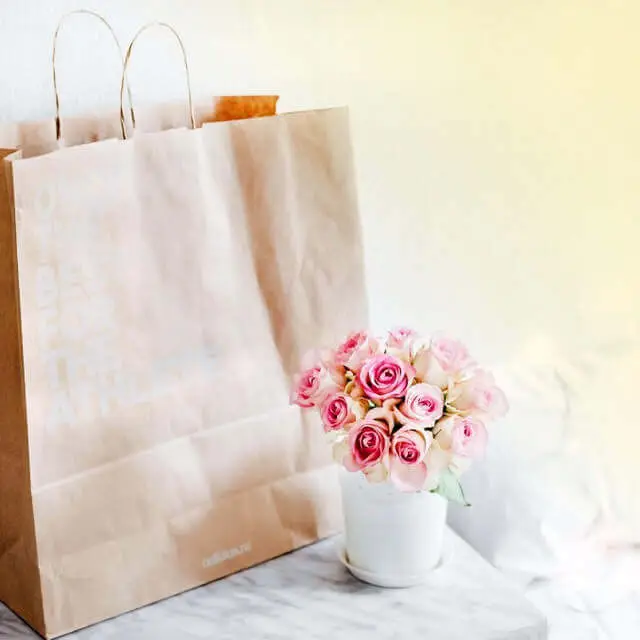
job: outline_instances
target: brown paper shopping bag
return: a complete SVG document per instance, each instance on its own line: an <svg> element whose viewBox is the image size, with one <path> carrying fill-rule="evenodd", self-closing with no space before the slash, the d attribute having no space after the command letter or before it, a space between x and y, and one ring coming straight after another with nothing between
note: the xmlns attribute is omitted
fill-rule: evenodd
<svg viewBox="0 0 640 640"><path fill-rule="evenodd" d="M122 137L121 112L116 109L74 117L62 117L59 74L57 64L58 41L67 20L72 17L86 17L99 21L100 25L107 28L115 43L120 59L118 66L122 66L123 52L119 41L112 27L104 17L93 11L81 9L72 11L61 18L54 33L51 60L53 93L55 100L55 118L37 121L0 123L0 148L20 148L25 156L40 155L64 146L73 146L106 139ZM136 109L135 116L130 106L126 113L131 118L137 117L136 127L138 131L151 132L189 126L191 112L197 127L204 123L275 115L278 97L271 95L254 95L250 96L217 96L196 101L189 106L179 102L156 105ZM126 81L125 86L129 104L131 105L131 92Z"/></svg>
<svg viewBox="0 0 640 640"><path fill-rule="evenodd" d="M340 526L337 481L320 427L288 404L289 380L306 349L334 340L367 322L360 225L357 212L347 112L342 108L223 122L68 147L29 159L5 152L0 201L0 598L44 635L51 638L207 582L331 534Z"/></svg>

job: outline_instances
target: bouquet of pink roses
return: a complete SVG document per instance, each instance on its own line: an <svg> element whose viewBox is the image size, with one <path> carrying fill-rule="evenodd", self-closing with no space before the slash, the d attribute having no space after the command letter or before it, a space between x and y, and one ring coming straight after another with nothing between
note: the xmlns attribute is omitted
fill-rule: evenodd
<svg viewBox="0 0 640 640"><path fill-rule="evenodd" d="M297 376L292 389L291 402L303 408L315 408L319 411L325 432L332 435L334 458L350 472L362 471L370 482L392 481L401 491L429 490L438 493L449 499L466 504L459 480L473 458L482 455L487 441L486 420L503 416L508 408L504 394L496 385L492 375L478 367L460 342L438 335L427 341L408 328L388 332L386 339L379 339L364 331L353 333L334 350L322 353L316 362Z"/></svg>

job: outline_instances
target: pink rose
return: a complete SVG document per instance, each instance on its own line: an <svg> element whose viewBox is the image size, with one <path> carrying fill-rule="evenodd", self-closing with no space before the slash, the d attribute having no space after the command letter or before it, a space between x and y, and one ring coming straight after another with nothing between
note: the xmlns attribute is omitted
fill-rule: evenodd
<svg viewBox="0 0 640 640"><path fill-rule="evenodd" d="M359 381L364 393L368 398L381 401L391 398L399 398L403 397L414 374L412 367L403 361L391 355L380 354L371 358L364 363L359 373Z"/></svg>
<svg viewBox="0 0 640 640"><path fill-rule="evenodd" d="M472 377L459 383L453 385L448 394L448 403L459 411L471 414L481 418L488 418L493 419L502 417L508 412L508 403L505 395L496 385L492 374L479 369Z"/></svg>
<svg viewBox="0 0 640 640"><path fill-rule="evenodd" d="M333 355L335 364L339 366L347 367L353 371L357 371L365 360L380 352L380 346L377 340L369 335L367 331L358 331L350 334L344 342L338 346Z"/></svg>
<svg viewBox="0 0 640 640"><path fill-rule="evenodd" d="M321 382L321 367L315 366L297 375L294 380L290 398L290 404L296 404L303 408L310 408L315 406L317 397L320 390Z"/></svg>
<svg viewBox="0 0 640 640"><path fill-rule="evenodd" d="M488 437L485 425L479 420L470 416L452 416L439 423L442 427L436 436L440 446L451 451L453 454L469 458L474 458L482 456L486 447Z"/></svg>
<svg viewBox="0 0 640 640"><path fill-rule="evenodd" d="M290 403L295 404L303 408L310 408L315 407L322 403L326 394L332 391L337 390L337 386L328 373L322 366L316 365L302 372L295 377L290 396Z"/></svg>
<svg viewBox="0 0 640 640"><path fill-rule="evenodd" d="M414 423L424 427L431 427L442 417L444 409L444 395L442 391L439 387L425 383L422 383L411 386L407 391L404 403L396 410L395 415L399 422L403 424Z"/></svg>
<svg viewBox="0 0 640 640"><path fill-rule="evenodd" d="M343 393L332 393L326 397L320 408L320 412L325 432L334 431L344 429L347 425L355 420L355 416L351 410L348 397Z"/></svg>
<svg viewBox="0 0 640 640"><path fill-rule="evenodd" d="M349 471L357 471L369 469L382 462L389 450L389 437L387 425L376 420L365 418L354 425L349 432L348 440L349 450L343 461L345 468Z"/></svg>
<svg viewBox="0 0 640 640"><path fill-rule="evenodd" d="M424 461L426 454L432 439L431 433L409 428L402 428L393 436L391 444L391 453L389 465L389 476L392 482L402 491L417 491L422 488L427 477L427 467Z"/></svg>
<svg viewBox="0 0 640 640"><path fill-rule="evenodd" d="M334 354L335 363L346 364L354 353L364 345L368 339L368 333L365 331L358 331L350 334L342 344L337 347Z"/></svg>

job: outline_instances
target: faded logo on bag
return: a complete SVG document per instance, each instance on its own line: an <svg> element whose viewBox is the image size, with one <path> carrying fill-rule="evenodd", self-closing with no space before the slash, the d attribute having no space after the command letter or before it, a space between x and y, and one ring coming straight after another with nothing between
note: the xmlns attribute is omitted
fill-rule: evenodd
<svg viewBox="0 0 640 640"><path fill-rule="evenodd" d="M252 547L250 542L246 542L238 546L224 550L218 551L209 557L204 559L202 564L204 568L208 568L216 566L226 561L247 553L251 551Z"/></svg>

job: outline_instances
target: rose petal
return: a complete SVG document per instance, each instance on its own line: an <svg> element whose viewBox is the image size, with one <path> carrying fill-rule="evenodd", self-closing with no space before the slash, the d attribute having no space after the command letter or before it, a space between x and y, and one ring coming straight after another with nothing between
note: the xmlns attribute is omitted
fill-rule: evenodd
<svg viewBox="0 0 640 640"><path fill-rule="evenodd" d="M389 466L389 476L391 480L397 488L404 492L418 491L422 489L427 478L427 465L423 462L413 465L404 464L396 458L391 458Z"/></svg>
<svg viewBox="0 0 640 640"><path fill-rule="evenodd" d="M335 442L333 446L332 453L334 461L340 464L344 464L344 461L347 455L348 456L352 457L348 439L346 438L342 438Z"/></svg>
<svg viewBox="0 0 640 640"><path fill-rule="evenodd" d="M394 416L397 422L398 422L402 425L405 425L410 424L410 420L396 407L395 409L394 407Z"/></svg>
<svg viewBox="0 0 640 640"><path fill-rule="evenodd" d="M492 374L479 368L469 377L454 381L447 392L447 403L464 415L471 415L481 419L502 417L508 412L508 404L505 394L496 384Z"/></svg>
<svg viewBox="0 0 640 640"><path fill-rule="evenodd" d="M441 447L437 435L428 450L425 460L429 475L433 473L439 473L448 468L452 458L451 453Z"/></svg>
<svg viewBox="0 0 640 640"><path fill-rule="evenodd" d="M300 360L301 369L310 369L316 367L320 361L321 362L323 358L324 352L318 349L310 349L305 352Z"/></svg>
<svg viewBox="0 0 640 640"><path fill-rule="evenodd" d="M361 470L361 467L357 463L352 453L350 452L343 458L342 463L345 469L350 472L357 472Z"/></svg>
<svg viewBox="0 0 640 640"><path fill-rule="evenodd" d="M424 486L424 491L434 491L439 486L441 477L442 471L432 471L434 472L428 470L427 475Z"/></svg>
<svg viewBox="0 0 640 640"><path fill-rule="evenodd" d="M368 468L363 471L368 481L372 483L380 483L386 481L388 477L389 473L384 463L379 463L374 466L369 468Z"/></svg>
<svg viewBox="0 0 640 640"><path fill-rule="evenodd" d="M443 388L447 387L449 383L449 378L438 361L433 355L429 349L426 348L419 351L414 359L413 366L415 370L415 377L422 382Z"/></svg>
<svg viewBox="0 0 640 640"><path fill-rule="evenodd" d="M451 433L452 427L450 423L451 420L455 419L455 416L454 416L438 422L437 424L439 428L435 436L435 439L441 449L446 450L451 450L453 443Z"/></svg>
<svg viewBox="0 0 640 640"><path fill-rule="evenodd" d="M355 379L346 384L345 393L355 400L359 399L364 398L364 392L361 387Z"/></svg>
<svg viewBox="0 0 640 640"><path fill-rule="evenodd" d="M452 378L449 380L446 392L447 404L454 404L462 395L464 391L464 387L462 382Z"/></svg>
<svg viewBox="0 0 640 640"><path fill-rule="evenodd" d="M366 399L362 398L354 398L352 402L352 407L355 417L359 420L364 418L369 410L369 403Z"/></svg>
<svg viewBox="0 0 640 640"><path fill-rule="evenodd" d="M443 334L439 333L433 336L430 347L431 352L439 362L443 370L449 374L459 373L467 370L476 365L471 358L465 345L458 340L452 339Z"/></svg>
<svg viewBox="0 0 640 640"><path fill-rule="evenodd" d="M387 425L390 433L393 428L394 424L394 419L393 414L381 407L377 407L370 410L367 414L367 419L376 419L384 421Z"/></svg>
<svg viewBox="0 0 640 640"><path fill-rule="evenodd" d="M400 400L398 399L390 399L383 402L383 406L370 409L367 414L367 419L375 419L382 420L389 426L389 434L392 431L395 423L394 414L394 408Z"/></svg>
<svg viewBox="0 0 640 640"><path fill-rule="evenodd" d="M485 425L481 421L475 420L473 424L474 428L474 434L472 438L466 442L466 449L465 454L471 457L478 458L482 457L485 452L488 439L488 434Z"/></svg>
<svg viewBox="0 0 640 640"><path fill-rule="evenodd" d="M411 360L411 350L409 345L404 347L387 347L385 353L393 356L409 364Z"/></svg>
<svg viewBox="0 0 640 640"><path fill-rule="evenodd" d="M459 478L463 474L468 470L472 463L472 459L468 457L463 456L453 455L450 463L449 468L454 475Z"/></svg>
<svg viewBox="0 0 640 640"><path fill-rule="evenodd" d="M493 388L493 401L491 411L491 418L502 418L508 413L509 409L509 405L506 396L502 390L497 386Z"/></svg>

